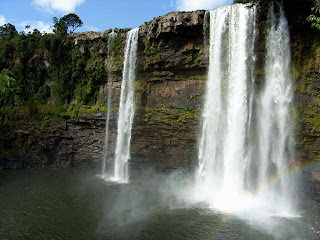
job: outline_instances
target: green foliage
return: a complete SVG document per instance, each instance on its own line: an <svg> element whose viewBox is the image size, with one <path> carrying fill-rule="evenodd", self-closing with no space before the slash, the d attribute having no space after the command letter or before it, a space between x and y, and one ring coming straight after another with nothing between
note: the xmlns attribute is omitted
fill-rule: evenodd
<svg viewBox="0 0 320 240"><path fill-rule="evenodd" d="M144 42L144 46L145 60L143 64L144 66L145 71L149 66L159 62L161 62L162 56L161 54L162 50L162 43L151 43L149 40L145 39Z"/></svg>
<svg viewBox="0 0 320 240"><path fill-rule="evenodd" d="M59 19L54 18L54 30L55 34L46 34L42 35L38 30L30 31L26 34L25 32L18 33L13 25L9 24L0 27L1 34L0 43L0 69L8 69L12 72L8 75L14 79L17 87L14 94L7 94L1 97L1 104L22 105L29 101L35 102L39 104L45 104L49 101L61 105L71 102L75 100L83 103L94 102L100 86L104 81L105 71L103 58L90 53L87 43L83 44L84 52L80 51L71 37L67 37L67 33L72 33L75 29L83 24L79 17L74 14L68 14ZM78 91L78 98L76 98L76 87ZM30 27L26 26L26 33ZM120 48L118 43L115 47Z"/></svg>
<svg viewBox="0 0 320 240"><path fill-rule="evenodd" d="M15 26L9 23L8 23L1 26L0 27L0 39L7 38L12 38L19 33L17 31L15 27Z"/></svg>
<svg viewBox="0 0 320 240"><path fill-rule="evenodd" d="M21 123L25 124L28 120L42 120L41 125L46 126L50 119L51 120L62 118L70 117L67 106L63 105L44 104L40 104L32 101L29 101L20 106L4 106L0 108L0 124L5 125L17 124Z"/></svg>
<svg viewBox="0 0 320 240"><path fill-rule="evenodd" d="M122 35L118 34L111 42L110 48L112 53L111 60L112 65L111 67L113 70L118 69L122 69L122 67L124 59L124 48L126 40L126 37Z"/></svg>
<svg viewBox="0 0 320 240"><path fill-rule="evenodd" d="M56 17L54 17L53 20L54 25L52 26L54 27L53 30L54 33L61 36L66 36L67 34L67 27L61 19L60 20Z"/></svg>
<svg viewBox="0 0 320 240"><path fill-rule="evenodd" d="M316 29L320 30L320 0L314 0L313 3L313 5L311 9L311 16L310 14L307 18L307 21L310 22L312 27Z"/></svg>
<svg viewBox="0 0 320 240"><path fill-rule="evenodd" d="M68 109L68 113L71 118L74 119L78 119L80 114L80 105L70 105Z"/></svg>
<svg viewBox="0 0 320 240"><path fill-rule="evenodd" d="M58 35L54 35L48 42L48 53L50 60L50 64L48 68L48 74L52 82L51 89L51 96L54 101L59 104L63 104L71 101L72 99L75 84L72 81L72 54L73 42L69 38L65 38Z"/></svg>
<svg viewBox="0 0 320 240"><path fill-rule="evenodd" d="M83 24L82 20L77 15L73 13L69 13L58 20L57 16L53 18L54 27L53 32L61 36L65 36L74 32L77 28L82 26Z"/></svg>
<svg viewBox="0 0 320 240"><path fill-rule="evenodd" d="M0 94L3 95L8 94L14 91L15 87L15 80L12 76L12 73L7 69L3 69L0 74Z"/></svg>
<svg viewBox="0 0 320 240"><path fill-rule="evenodd" d="M7 69L3 69L0 74L0 106L4 104L7 104L11 102L15 104L16 94L18 92L19 88L17 84L15 79L12 77L12 73Z"/></svg>
<svg viewBox="0 0 320 240"><path fill-rule="evenodd" d="M142 107L138 108L139 113L137 115L138 121L142 121L139 127L144 129L151 127L154 123L159 122L163 122L169 125L178 126L178 132L186 128L186 123L191 122L189 123L197 124L200 119L201 111L199 110L193 110L181 109L162 107L159 108L155 107Z"/></svg>
<svg viewBox="0 0 320 240"><path fill-rule="evenodd" d="M100 87L105 81L106 73L106 68L105 70L103 59L99 58L91 58L87 64L87 66L85 69L85 75L77 86L75 93L77 103L84 104L92 103L92 100L96 98L97 91L98 91Z"/></svg>
<svg viewBox="0 0 320 240"><path fill-rule="evenodd" d="M192 54L192 63L195 63L197 60L199 56L199 53L201 52L197 51L193 51Z"/></svg>
<svg viewBox="0 0 320 240"><path fill-rule="evenodd" d="M46 104L50 95L51 88L49 86L45 85L44 85L40 87L34 98L35 98L36 101L41 104Z"/></svg>
<svg viewBox="0 0 320 240"><path fill-rule="evenodd" d="M69 13L69 14L62 17L61 20L65 25L67 28L69 34L74 32L76 29L77 28L82 26L83 24L82 20L77 15L73 13Z"/></svg>

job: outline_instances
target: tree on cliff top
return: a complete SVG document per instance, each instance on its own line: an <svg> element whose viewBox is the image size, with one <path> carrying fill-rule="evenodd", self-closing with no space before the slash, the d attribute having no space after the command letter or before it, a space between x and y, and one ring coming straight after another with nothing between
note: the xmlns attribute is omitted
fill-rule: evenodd
<svg viewBox="0 0 320 240"><path fill-rule="evenodd" d="M69 13L69 14L64 16L58 20L57 16L53 18L54 27L53 32L57 34L59 34L65 36L65 35L73 33L77 28L83 26L83 23L81 19L77 15L73 13Z"/></svg>
<svg viewBox="0 0 320 240"><path fill-rule="evenodd" d="M8 23L6 24L5 24L1 26L0 27L0 39L6 38L7 37L11 38L18 34L17 30L16 30L15 26L9 23Z"/></svg>

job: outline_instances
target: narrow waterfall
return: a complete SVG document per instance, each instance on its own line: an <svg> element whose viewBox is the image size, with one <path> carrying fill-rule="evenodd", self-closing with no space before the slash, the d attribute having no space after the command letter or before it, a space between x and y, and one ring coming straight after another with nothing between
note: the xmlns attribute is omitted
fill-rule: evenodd
<svg viewBox="0 0 320 240"><path fill-rule="evenodd" d="M254 50L258 32L256 28L256 8L247 8L244 4L235 4L210 11L210 59L205 102L202 117L202 126L199 143L199 166L196 176L196 188L195 198L201 201L207 202L215 208L224 211L235 211L245 206L252 198L263 190L268 193L260 194L270 201L271 207L275 202L277 206L270 210L279 212L278 203L289 204L290 186L286 178L292 156L292 148L290 144L290 104L292 96L291 81L289 70L290 56L289 36L287 23L283 11L279 10L280 14L274 14L274 7L270 8L269 19L269 31L266 38L266 54L264 86L259 91L255 85L255 65L256 58ZM271 180L276 178L280 180L276 187L265 190Z"/></svg>
<svg viewBox="0 0 320 240"><path fill-rule="evenodd" d="M111 73L112 61L112 49L111 47L114 40L117 35L114 31L113 29L112 31L109 35L108 42L108 64L107 62L108 68L108 81L107 85L108 89L107 94L107 108L106 125L105 129L104 148L104 156L102 168L102 172L101 174L103 178L106 176L106 166L108 153L109 147L109 127L111 110L112 100L112 87L113 81Z"/></svg>
<svg viewBox="0 0 320 240"><path fill-rule="evenodd" d="M130 30L127 34L127 38L126 42L125 53L121 91L119 111L117 131L117 137L115 153L114 174L113 180L119 182L128 182L129 178L128 167L128 161L130 158L130 145L132 125L134 116L135 109L134 98L134 89L133 82L135 78L136 63L137 55L138 38L139 28Z"/></svg>

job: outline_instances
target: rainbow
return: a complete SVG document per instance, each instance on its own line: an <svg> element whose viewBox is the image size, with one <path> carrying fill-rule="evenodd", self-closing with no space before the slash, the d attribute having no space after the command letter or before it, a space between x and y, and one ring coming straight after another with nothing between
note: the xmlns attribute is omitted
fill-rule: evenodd
<svg viewBox="0 0 320 240"><path fill-rule="evenodd" d="M318 160L308 161L304 162L300 162L294 166L290 168L286 177L290 177L290 176L309 168L310 167L314 165L320 164L320 159ZM264 186L258 188L260 189L255 190L253 194L256 195L257 195L274 186L280 182L281 178L278 176L271 176L269 180ZM319 180L320 182L320 179Z"/></svg>
<svg viewBox="0 0 320 240"><path fill-rule="evenodd" d="M291 168L290 169L286 177L290 177L290 176L309 168L315 165L320 165L320 159L318 160L308 161L304 162L300 162ZM279 176L272 176L266 184L262 187L261 186L254 191L252 192L253 199L259 196L261 193L266 191L271 188L280 183L281 179ZM215 230L216 234L209 236L211 237L207 236L204 238L200 238L204 240L211 239L215 239L214 236L220 232L220 229L222 229L224 225L231 221L233 218L237 216L237 213L241 211L239 209L237 212L231 213L230 214L226 213L222 218L222 220L220 226ZM320 175L319 177L319 183L320 181Z"/></svg>

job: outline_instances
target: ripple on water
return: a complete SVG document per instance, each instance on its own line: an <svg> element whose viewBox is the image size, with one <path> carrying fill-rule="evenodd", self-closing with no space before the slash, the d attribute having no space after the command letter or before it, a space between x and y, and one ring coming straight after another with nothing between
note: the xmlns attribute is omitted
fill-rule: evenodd
<svg viewBox="0 0 320 240"><path fill-rule="evenodd" d="M302 213L300 218L294 218L272 217L275 228L268 228L267 222L243 217L239 215L226 214L215 210L204 204L192 205L181 203L175 198L175 189L164 188L169 175L155 173L151 171L147 173L145 169L133 175L129 184L111 185L96 177L94 171L74 169L56 171L46 170L32 170L0 171L0 239L77 239L156 240L165 239L184 240L195 239L199 240L226 239L230 240L237 239L257 239L261 240L278 239L305 239L318 240L320 232L319 218L317 214L319 207L308 208Z"/></svg>

